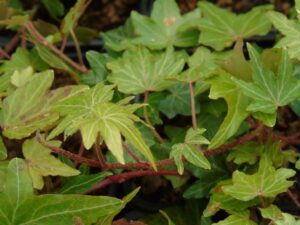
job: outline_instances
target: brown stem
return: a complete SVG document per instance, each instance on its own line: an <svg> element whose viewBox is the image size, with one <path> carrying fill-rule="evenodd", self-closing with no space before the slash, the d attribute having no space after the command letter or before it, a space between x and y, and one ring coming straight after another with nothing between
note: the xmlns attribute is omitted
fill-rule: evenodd
<svg viewBox="0 0 300 225"><path fill-rule="evenodd" d="M67 42L68 38L68 35L64 36L66 37L63 37L60 48L61 53L62 52L64 52Z"/></svg>
<svg viewBox="0 0 300 225"><path fill-rule="evenodd" d="M45 147L50 149L55 153L62 155L78 163L84 163L92 167L102 168L102 166L98 160L89 159L78 155L55 146L53 146L47 143L37 131L37 138L40 143ZM213 149L209 150L203 152L206 157L208 157L223 153L233 148L238 145L245 143L252 140L256 138L256 136L260 133L264 126L261 123L256 129L251 132L246 134L238 139L233 141L218 148ZM129 170L138 169L145 169L152 170L152 166L149 162L131 163L124 164L116 163L110 163L106 162L106 169L125 169ZM157 167L159 168L175 164L173 159L163 159L165 160L160 160L156 162Z"/></svg>
<svg viewBox="0 0 300 225"><path fill-rule="evenodd" d="M103 188L114 183L122 183L128 180L139 177L150 176L162 175L175 176L187 176L190 174L186 172L183 173L183 175L178 174L177 170L165 170L157 171L143 170L141 171L133 171L115 175L112 175L108 177L104 180L94 186L84 194L88 194L91 193L95 191Z"/></svg>
<svg viewBox="0 0 300 225"><path fill-rule="evenodd" d="M83 65L79 65L63 53L53 45L37 31L31 22L27 22L24 26L36 39L38 42L48 48L63 60L71 66L77 70L82 73L84 73L88 71L86 67Z"/></svg>
<svg viewBox="0 0 300 225"><path fill-rule="evenodd" d="M129 144L123 143L124 148L125 148L128 153L132 158L133 159L138 163L142 163L142 162L136 154L132 151L128 145Z"/></svg>
<svg viewBox="0 0 300 225"><path fill-rule="evenodd" d="M81 142L78 154L78 156L82 157L83 154L85 149L84 148L83 142ZM74 166L75 168L78 167L79 163L74 161Z"/></svg>
<svg viewBox="0 0 300 225"><path fill-rule="evenodd" d="M147 104L148 104L149 93L150 92L146 91L144 93L144 102L145 104L143 108L144 110L144 115L145 121L149 124L151 128L150 128L153 134L156 138L161 144L165 142L158 132L157 132L155 128L152 124L149 118L148 113L147 106L148 108Z"/></svg>
<svg viewBox="0 0 300 225"><path fill-rule="evenodd" d="M192 121L192 125L193 129L196 129L197 127L196 109L195 108L195 100L193 87L193 83L191 82L189 82L189 89L190 95L191 107Z"/></svg>
<svg viewBox="0 0 300 225"><path fill-rule="evenodd" d="M78 40L72 28L70 31L70 34L73 40L75 47L78 59L79 60L79 64L82 66L84 65L82 53Z"/></svg>
<svg viewBox="0 0 300 225"><path fill-rule="evenodd" d="M1 48L0 49L0 58L3 58L10 59L10 55L4 50Z"/></svg>
<svg viewBox="0 0 300 225"><path fill-rule="evenodd" d="M300 203L297 197L297 196L294 195L292 191L288 189L287 192L288 195L295 205L299 208L300 208Z"/></svg>
<svg viewBox="0 0 300 225"><path fill-rule="evenodd" d="M107 168L107 164L104 156L100 147L100 139L99 134L96 140L96 143L94 145L94 150L98 159L100 164L100 168L104 170L108 169Z"/></svg>

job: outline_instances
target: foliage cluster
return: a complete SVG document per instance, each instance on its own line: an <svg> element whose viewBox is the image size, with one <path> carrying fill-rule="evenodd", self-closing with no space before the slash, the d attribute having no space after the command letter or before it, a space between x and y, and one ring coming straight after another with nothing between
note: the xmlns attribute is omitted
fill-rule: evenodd
<svg viewBox="0 0 300 225"><path fill-rule="evenodd" d="M78 21L91 1L79 0L66 14L63 4L58 0L44 0L40 3L47 9L55 24L35 19L36 8L25 12L17 0L0 1L0 25L4 28L16 31L21 43L10 56L9 49L1 49L0 84L1 107L0 112L1 137L0 144L0 224L95 224L108 225L113 223L114 218L138 192L138 188L122 199L98 195L99 191L114 183L121 183L137 177L160 175L165 177L185 200L185 206L168 208L160 213L143 219L146 224L248 225L263 224L287 225L300 223L297 216L279 209L282 197L289 196L296 209L300 207L295 190L296 173L300 168L299 152L296 147L299 143L300 133L276 130L276 125L282 117L282 109L292 110L296 117L300 114L300 82L299 78L300 46L300 1L296 1L295 10L289 19L283 14L273 11L272 5L259 6L246 13L237 15L205 1L199 1L197 9L182 16L175 0L155 0L150 17L133 11L124 25L100 34L106 52L89 51L82 55L79 42L89 42L96 33L90 29L78 26ZM277 43L273 48L264 48L251 41L253 37L267 35L273 27L278 30ZM78 62L65 55L64 50L67 40L74 41ZM70 75L70 79L63 78L61 74ZM70 144L70 139L75 140L75 145Z"/></svg>

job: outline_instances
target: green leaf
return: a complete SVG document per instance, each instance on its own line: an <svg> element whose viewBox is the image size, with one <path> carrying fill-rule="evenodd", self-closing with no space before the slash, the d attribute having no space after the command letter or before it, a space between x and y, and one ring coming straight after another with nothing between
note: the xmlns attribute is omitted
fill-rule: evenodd
<svg viewBox="0 0 300 225"><path fill-rule="evenodd" d="M28 166L29 172L33 182L33 187L37 189L42 189L44 185L43 176L73 176L77 175L81 172L68 166L62 162L52 155L50 150L41 145L35 138L24 141L23 147L23 154L26 160ZM59 145L60 143L55 142L51 145Z"/></svg>
<svg viewBox="0 0 300 225"><path fill-rule="evenodd" d="M268 206L270 207L265 208L261 208L259 209L261 213L263 218L271 219L272 221L277 220L283 219L282 213L280 209L277 206L273 205Z"/></svg>
<svg viewBox="0 0 300 225"><path fill-rule="evenodd" d="M50 14L51 16L55 18L56 17L62 16L64 13L64 5L58 0L42 0L43 5L44 5Z"/></svg>
<svg viewBox="0 0 300 225"><path fill-rule="evenodd" d="M294 216L287 213L283 213L277 206L273 205L272 205L267 208L261 208L259 209L261 212L263 218L265 218L270 219L273 223L275 225L299 225L300 223L299 219L297 222Z"/></svg>
<svg viewBox="0 0 300 225"><path fill-rule="evenodd" d="M241 124L248 115L246 108L248 105L248 98L243 95L239 89L233 82L229 74L225 73L214 77L206 81L211 85L209 98L214 99L224 98L228 106L228 111L226 116L218 131L213 138L209 147L210 149L218 147L225 143L225 142L237 132Z"/></svg>
<svg viewBox="0 0 300 225"><path fill-rule="evenodd" d="M162 213L160 214L164 216L163 217L167 219L168 223L168 225L176 225L174 223L170 218L167 213L161 210L158 212Z"/></svg>
<svg viewBox="0 0 300 225"><path fill-rule="evenodd" d="M48 126L57 120L58 116L54 113L49 113L46 109L41 107L45 102L45 96L53 81L54 77L53 71L46 71L37 75L29 82L25 85L19 88L6 98L3 102L3 108L0 114L1 121L1 125L4 131L3 134L9 138L13 138L20 139L29 136L33 132L38 129L42 129Z"/></svg>
<svg viewBox="0 0 300 225"><path fill-rule="evenodd" d="M204 155L202 151L198 150L195 145L198 144L209 144L209 141L201 135L205 132L205 129L199 129L201 128L195 129L192 128L187 131L185 138L184 143L181 143L173 145L170 154L170 158L174 158L175 163L177 167L178 171L179 174L183 174L184 170L184 165L182 160L183 156L189 162L198 167L200 167L206 169L211 169L210 163Z"/></svg>
<svg viewBox="0 0 300 225"><path fill-rule="evenodd" d="M209 162L204 155L202 151L197 150L197 148L193 145L192 144L180 143L181 144L176 144L172 146L172 150L169 157L174 158L176 166L177 166L179 174L183 174L184 168L183 162L182 161L182 157L185 157L187 161L198 167L200 167L206 169L211 169L210 164Z"/></svg>
<svg viewBox="0 0 300 225"><path fill-rule="evenodd" d="M114 29L110 30L106 32L101 32L100 35L104 43L105 48L108 50L112 50L118 52L122 51L129 48L131 45L132 47L131 40L134 36L134 32L131 20L129 19L128 19L125 24Z"/></svg>
<svg viewBox="0 0 300 225"><path fill-rule="evenodd" d="M258 204L258 200L246 201L248 202L238 200L228 195L223 192L220 192L217 190L222 189L222 185L217 185L215 188L217 191L213 193L208 204L206 208L203 212L204 217L210 217L216 214L221 209L226 211L227 213L234 214L240 213L246 210L250 207L255 205Z"/></svg>
<svg viewBox="0 0 300 225"><path fill-rule="evenodd" d="M77 0L75 4L69 11L64 18L61 25L61 29L62 33L67 34L75 27L76 27L79 19L85 10L88 5L88 0Z"/></svg>
<svg viewBox="0 0 300 225"><path fill-rule="evenodd" d="M300 86L300 82L293 75L293 67L286 50L283 50L280 62L278 66L278 71L276 75L271 71L264 66L261 61L259 55L255 49L249 44L248 48L251 60L251 64L253 73L253 82L247 82L240 80L234 79L235 83L241 88L244 94L255 100L248 106L247 110L254 112L260 112L267 113L271 114L276 112L277 107L286 105L299 97Z"/></svg>
<svg viewBox="0 0 300 225"><path fill-rule="evenodd" d="M113 96L113 85L104 85L103 83L99 83L98 85L86 91L61 102L54 107L54 111L58 112L64 117L59 124L50 134L47 139L51 139L63 132L67 136L74 134L78 130L80 130L83 139L83 143L86 149L90 149L95 142L98 135L101 136L109 149L120 163L124 163L124 160L121 136L122 135L140 152L154 165L154 159L150 150L144 141L139 131L133 123L139 119L132 114L140 105L129 105L115 104L110 102Z"/></svg>
<svg viewBox="0 0 300 225"><path fill-rule="evenodd" d="M74 70L60 58L53 53L47 48L39 44L36 44L36 48L39 55L47 64L56 69L59 69L65 71L74 76L77 80L79 79L78 76Z"/></svg>
<svg viewBox="0 0 300 225"><path fill-rule="evenodd" d="M197 167L196 169L192 167L188 167L189 171L191 171L196 178L197 176L197 181L193 184L184 192L183 197L188 199L193 198L199 199L200 198L207 197L212 188L219 182L229 177L228 172L226 169L226 164L225 160L217 160L211 157L209 159L211 167L211 170L205 170L201 168Z"/></svg>
<svg viewBox="0 0 300 225"><path fill-rule="evenodd" d="M293 185L294 181L289 181L287 180L295 175L295 171L290 169L282 168L276 170L272 165L270 161L266 155L263 156L260 161L259 168L257 172L251 175L249 175L239 171L234 171L232 179L233 185L224 186L223 190L225 193L230 195L235 198L243 201L247 201L259 196L264 197L275 197L279 194L286 191L289 187Z"/></svg>
<svg viewBox="0 0 300 225"><path fill-rule="evenodd" d="M242 225L240 224L247 225L255 225L257 224L253 221L249 219L250 213L248 211L244 211L244 212L239 213L228 216L226 219L221 221L217 223L213 223L212 225Z"/></svg>
<svg viewBox="0 0 300 225"><path fill-rule="evenodd" d="M161 100L158 107L161 112L162 112L170 119L174 118L177 115L184 115L188 116L191 115L191 104L189 88L187 84L181 84L181 83L173 86L168 89L169 93L166 97ZM196 114L200 111L199 103L197 100L195 106Z"/></svg>
<svg viewBox="0 0 300 225"><path fill-rule="evenodd" d="M201 32L199 41L200 43L211 47L217 50L222 50L226 47L230 47L234 42L257 35L264 35L271 29L271 24L267 18L265 11L272 9L270 5L258 7L253 8L250 12L244 14L238 15L233 14L233 13L220 8L211 3L205 2L200 2L199 7L204 14L204 18L200 20L199 27Z"/></svg>
<svg viewBox="0 0 300 225"><path fill-rule="evenodd" d="M220 53L220 61L219 63L222 68L227 72L231 74L235 77L246 81L251 81L252 79L252 73L250 63L245 58L243 50L243 44L245 44L241 41L237 41L235 45L233 50L229 53L227 53L229 55L225 55L226 53Z"/></svg>
<svg viewBox="0 0 300 225"><path fill-rule="evenodd" d="M30 66L25 69L21 70L22 71L17 70L12 74L11 79L10 78L12 84L17 87L20 87L27 83L32 77L34 73L33 72L33 68Z"/></svg>
<svg viewBox="0 0 300 225"><path fill-rule="evenodd" d="M258 156L260 156L263 151L263 147L265 146L259 145L261 146L257 145L258 144L254 142L250 142L236 147L228 154L227 159L228 161L232 161L236 164L240 165L244 163L249 163L247 164L253 165L257 162L258 158Z"/></svg>
<svg viewBox="0 0 300 225"><path fill-rule="evenodd" d="M7 157L7 150L5 145L1 136L0 137L0 160L5 160Z"/></svg>
<svg viewBox="0 0 300 225"><path fill-rule="evenodd" d="M185 140L184 142L188 144L196 144L194 145L201 144L208 144L210 143L202 134L207 130L203 128L197 128L195 129L191 128L187 131L186 135Z"/></svg>
<svg viewBox="0 0 300 225"><path fill-rule="evenodd" d="M173 49L169 48L166 52L162 53L152 53L147 49L143 47L136 47L126 51L121 59L113 61L108 63L107 66L112 72L112 73L108 78L109 81L117 85L119 90L120 91L127 94L138 94L143 93L146 91L161 91L166 89L171 86L173 82L169 80L165 80L165 78L174 76L178 74L183 68L185 62L183 58L178 58L178 54L174 53Z"/></svg>
<svg viewBox="0 0 300 225"><path fill-rule="evenodd" d="M298 39L300 32L299 22L298 21L288 20L286 16L278 12L269 12L268 15L269 19L272 23L274 27L282 33L285 37L284 37L275 45L278 47L283 47L287 49L290 57L293 58L300 59L300 40Z"/></svg>
<svg viewBox="0 0 300 225"><path fill-rule="evenodd" d="M115 214L118 211L124 206L124 201L110 197L96 196L70 195L56 195L52 194L36 196L33 192L32 184L26 164L22 159L15 158L9 163L6 181L4 187L4 191L0 195L0 223L4 225L18 224L22 225L35 224L41 224L48 225L52 224L63 225L74 225L74 217L78 217L86 224L91 224L96 222L99 217Z"/></svg>
<svg viewBox="0 0 300 225"><path fill-rule="evenodd" d="M101 182L104 179L108 176L113 175L111 174L113 173L104 171L96 174L84 175L84 174L68 178L65 179L61 188L58 192L58 193L63 194L82 194L88 190L97 183Z"/></svg>
<svg viewBox="0 0 300 225"><path fill-rule="evenodd" d="M81 80L84 84L88 84L89 86L93 86L100 82L104 81L106 78L108 72L105 66L106 66L106 64L109 60L107 57L102 54L95 51L89 51L86 53L86 57L88 61L91 68L91 69L88 74L83 74L81 78Z"/></svg>
<svg viewBox="0 0 300 225"><path fill-rule="evenodd" d="M171 45L182 47L188 47L196 45L199 33L196 28L196 22L200 17L200 13L197 9L181 17L179 8L174 0L158 0L154 2L154 3L152 12L150 18L146 16L141 15L136 12L132 12L131 16L131 20L135 29L135 33L137 33L139 37L134 38L133 42L137 44L141 44L151 48L152 49L160 49L165 48Z"/></svg>

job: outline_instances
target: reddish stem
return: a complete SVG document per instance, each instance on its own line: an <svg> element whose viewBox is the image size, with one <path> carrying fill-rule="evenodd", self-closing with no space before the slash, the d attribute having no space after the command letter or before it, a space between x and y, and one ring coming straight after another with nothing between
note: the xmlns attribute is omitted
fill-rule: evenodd
<svg viewBox="0 0 300 225"><path fill-rule="evenodd" d="M163 175L174 176L187 176L190 174L186 172L185 172L181 175L178 174L177 170L165 170L157 171L143 170L141 171L133 171L119 174L115 175L112 175L108 177L104 180L94 186L89 190L85 193L88 194L102 188L103 188L114 183L122 183L128 180L139 177L150 176Z"/></svg>

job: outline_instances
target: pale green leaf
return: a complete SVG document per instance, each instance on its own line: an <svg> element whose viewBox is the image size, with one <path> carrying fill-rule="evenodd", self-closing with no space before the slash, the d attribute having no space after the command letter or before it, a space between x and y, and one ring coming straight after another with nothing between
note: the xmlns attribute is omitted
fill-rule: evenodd
<svg viewBox="0 0 300 225"><path fill-rule="evenodd" d="M185 157L186 160L196 166L199 167L206 169L211 169L210 163L204 155L202 151L198 150L194 145L190 144L183 143L179 143L172 146L172 149L170 155L171 158L174 158L178 171L179 174L182 174L184 170L184 166L182 161L182 157Z"/></svg>
<svg viewBox="0 0 300 225"><path fill-rule="evenodd" d="M271 205L267 208L260 208L261 213L263 218L265 218L270 219L273 223L275 225L299 225L300 223L299 219L297 222L294 216L287 213L283 213L278 207L274 205Z"/></svg>
<svg viewBox="0 0 300 225"><path fill-rule="evenodd" d="M150 17L144 16L136 12L132 12L131 16L131 20L133 24L137 37L133 39L133 42L139 44L144 45L153 49L160 49L168 47L170 45L181 47L188 47L196 45L199 33L196 28L196 22L200 17L200 13L197 9L181 17L179 8L174 0L158 0L154 2L152 13Z"/></svg>
<svg viewBox="0 0 300 225"><path fill-rule="evenodd" d="M282 33L285 37L284 37L275 45L278 47L282 47L287 48L290 57L293 58L300 59L300 42L299 38L300 30L299 22L298 21L288 20L286 16L278 12L270 12L269 11L268 16L274 27Z"/></svg>
<svg viewBox="0 0 300 225"><path fill-rule="evenodd" d="M32 77L34 73L33 72L33 68L30 66L29 65L26 69L20 70L22 71L17 70L13 73L10 79L12 84L17 87L25 86L23 85L28 82Z"/></svg>
<svg viewBox="0 0 300 225"><path fill-rule="evenodd" d="M53 123L54 121L58 119L57 115L48 112L44 109L39 109L43 104L45 100L45 96L53 81L54 77L53 71L46 71L37 75L29 82L25 85L19 88L6 98L3 102L3 108L1 112L1 125L4 131L3 134L10 138L15 138L20 139L24 137L28 136L37 129L42 129Z"/></svg>
<svg viewBox="0 0 300 225"><path fill-rule="evenodd" d="M0 195L0 200L1 204L0 209L0 223L4 225L19 224L19 225L40 224L49 225L53 224L62 225L74 225L74 217L79 217L83 223L88 225L96 222L98 218L114 214L124 207L124 201L110 197L96 196L70 195L54 195L50 194L37 196L33 194L33 189L27 166L24 160L15 158L9 163L6 181L4 187L4 191Z"/></svg>
<svg viewBox="0 0 300 225"><path fill-rule="evenodd" d="M132 114L140 105L131 105L115 104L110 102L113 96L113 85L105 85L101 83L88 90L59 103L54 107L54 111L58 112L64 117L55 129L51 132L47 138L49 140L63 132L68 136L79 130L81 131L84 146L89 150L95 142L98 135L103 138L109 149L120 163L124 163L124 155L121 140L121 135L149 160L154 166L154 159L150 150L143 139L139 130L135 127L134 123L138 118Z"/></svg>
<svg viewBox="0 0 300 225"><path fill-rule="evenodd" d="M232 179L233 185L224 186L223 190L225 193L230 195L235 198L243 201L247 201L259 196L264 197L275 197L279 194L286 191L289 187L293 185L294 181L289 181L287 180L295 175L295 171L290 169L282 168L276 170L272 165L270 161L266 155L263 155L260 161L259 168L257 172L251 175L249 175L239 171L234 171Z"/></svg>
<svg viewBox="0 0 300 225"><path fill-rule="evenodd" d="M296 99L300 96L300 82L293 75L293 67L286 50L283 50L280 62L278 66L278 70L276 76L275 76L273 72L265 67L262 63L260 59L259 55L255 49L249 44L248 48L250 55L253 74L253 82L247 82L240 80L234 79L235 83L241 88L244 94L255 100L248 106L247 110L254 112L260 112L267 113L271 114L276 112L277 107L286 105Z"/></svg>
<svg viewBox="0 0 300 225"><path fill-rule="evenodd" d="M81 172L72 168L62 162L51 154L51 150L47 149L38 142L36 138L34 138L25 141L23 145L23 154L26 160L28 167L33 183L33 187L37 189L42 189L44 185L43 178L41 177L50 175L53 176L73 176L77 175ZM52 145L57 145L60 143L52 143Z"/></svg>
<svg viewBox="0 0 300 225"><path fill-rule="evenodd" d="M209 98L214 99L224 98L228 106L228 111L226 116L218 131L215 135L211 141L209 148L215 148L223 144L231 137L237 132L241 124L248 115L248 113L246 110L249 101L236 86L232 80L229 74L225 73L214 77L206 81L211 85Z"/></svg>
<svg viewBox="0 0 300 225"><path fill-rule="evenodd" d="M204 18L200 20L199 27L201 32L199 40L201 44L207 45L217 50L221 50L226 47L230 47L234 42L257 35L265 35L269 31L271 27L271 23L267 18L265 11L272 9L272 6L266 5L268 6L255 7L249 12L244 14L236 15L233 13L217 7L213 3L205 2L200 2L199 7L204 14Z"/></svg>
<svg viewBox="0 0 300 225"><path fill-rule="evenodd" d="M178 58L178 56L170 47L166 52L162 53L152 53L147 49L143 47L136 47L126 51L121 59L108 63L107 66L112 72L108 78L109 81L117 85L119 90L120 91L127 94L136 94L143 93L146 91L161 91L170 87L174 82L165 79L174 76L181 72L183 68L185 62L183 58Z"/></svg>
<svg viewBox="0 0 300 225"><path fill-rule="evenodd" d="M207 129L201 128L197 128L195 129L191 128L187 131L185 139L185 143L190 144L209 144L210 142L202 135L206 130Z"/></svg>

